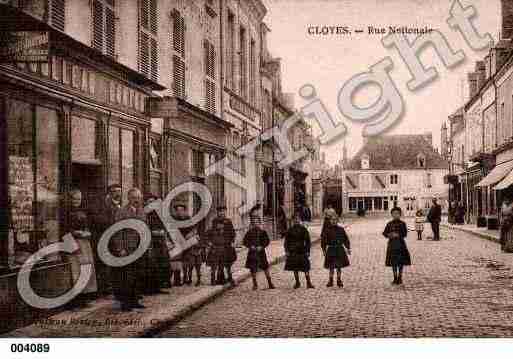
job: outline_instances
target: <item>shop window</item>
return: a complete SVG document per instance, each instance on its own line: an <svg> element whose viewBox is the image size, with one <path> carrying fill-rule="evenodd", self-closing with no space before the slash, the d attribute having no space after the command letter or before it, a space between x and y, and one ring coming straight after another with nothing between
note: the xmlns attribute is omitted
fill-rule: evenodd
<svg viewBox="0 0 513 359"><path fill-rule="evenodd" d="M110 126L109 131L109 172L109 183L121 183L120 162L120 128Z"/></svg>
<svg viewBox="0 0 513 359"><path fill-rule="evenodd" d="M351 211L355 211L357 208L357 203L356 198L352 197L350 197L349 200L349 210Z"/></svg>
<svg viewBox="0 0 513 359"><path fill-rule="evenodd" d="M8 100L6 112L7 124L9 161L8 166L10 208L9 213L9 261L11 265L21 264L34 252L52 242L58 241L60 236L58 211L59 205L59 156L58 115L57 111L41 107L36 107L20 101Z"/></svg>
<svg viewBox="0 0 513 359"><path fill-rule="evenodd" d="M378 210L381 211L383 207L382 204L383 204L382 202L382 198L380 197L375 197L374 200L374 210Z"/></svg>
<svg viewBox="0 0 513 359"><path fill-rule="evenodd" d="M372 209L372 199L373 198L368 197L364 198L364 207L366 211L371 211Z"/></svg>
<svg viewBox="0 0 513 359"><path fill-rule="evenodd" d="M384 211L388 211L389 207L389 204L388 197L383 197L383 209Z"/></svg>
<svg viewBox="0 0 513 359"><path fill-rule="evenodd" d="M98 150L97 146L98 142L97 133L97 126L96 121L85 118L73 116L72 119L71 133L72 149L72 160L78 162L86 162L93 161L98 159Z"/></svg>
<svg viewBox="0 0 513 359"><path fill-rule="evenodd" d="M121 132L121 168L122 180L121 180L123 191L123 202L126 203L127 198L128 190L134 187L134 132L132 131L123 129Z"/></svg>

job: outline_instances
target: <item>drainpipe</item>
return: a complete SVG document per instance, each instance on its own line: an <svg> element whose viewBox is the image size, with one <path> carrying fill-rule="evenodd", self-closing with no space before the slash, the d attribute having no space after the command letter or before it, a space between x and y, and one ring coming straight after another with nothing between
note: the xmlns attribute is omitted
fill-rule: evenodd
<svg viewBox="0 0 513 359"><path fill-rule="evenodd" d="M224 28L223 24L224 6L224 0L220 0L219 4L219 15L220 37L220 116L223 121L225 120L224 111L224 85L225 77L224 48ZM228 136L226 136L225 143L225 152L224 156L228 155L227 150L228 142L227 140ZM220 194L218 194L219 202L223 201L223 203L217 203L223 205L228 205L225 203L225 198L221 198ZM223 194L225 191L225 187L224 176L219 177L223 179ZM227 130L228 134L229 136L229 130Z"/></svg>

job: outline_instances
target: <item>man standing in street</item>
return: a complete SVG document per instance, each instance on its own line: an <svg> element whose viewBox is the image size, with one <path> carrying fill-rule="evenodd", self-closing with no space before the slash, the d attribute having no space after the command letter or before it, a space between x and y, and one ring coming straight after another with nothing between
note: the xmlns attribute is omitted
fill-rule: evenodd
<svg viewBox="0 0 513 359"><path fill-rule="evenodd" d="M98 292L101 294L108 294L111 280L110 275L110 270L100 258L97 250L99 241L102 235L109 227L115 223L116 216L122 205L122 187L116 183L108 186L108 192L102 202L102 206L100 211L94 218L94 226L93 251L95 259L95 264L97 272L98 288Z"/></svg>
<svg viewBox="0 0 513 359"><path fill-rule="evenodd" d="M427 218L431 225L433 233L433 240L435 241L439 241L440 239L439 228L440 228L441 216L442 212L441 207L437 202L437 198L433 198L432 203L433 203L428 214Z"/></svg>
<svg viewBox="0 0 513 359"><path fill-rule="evenodd" d="M113 286L115 295L121 303L121 311L146 308L138 302L142 287L144 276L144 264L147 254L133 262L121 267L117 267L113 268ZM119 221L132 218L146 222L147 218L143 206L143 197L141 191L136 188L132 188L128 193L128 204L119 210L116 215L116 221ZM129 256L135 252L139 246L139 242L144 238L139 238L139 234L132 230L122 230L114 237L113 244L113 252L116 256L121 257Z"/></svg>

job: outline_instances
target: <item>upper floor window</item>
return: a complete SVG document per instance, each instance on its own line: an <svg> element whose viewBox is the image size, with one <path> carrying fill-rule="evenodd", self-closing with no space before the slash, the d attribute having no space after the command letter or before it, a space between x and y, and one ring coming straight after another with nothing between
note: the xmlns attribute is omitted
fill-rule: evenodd
<svg viewBox="0 0 513 359"><path fill-rule="evenodd" d="M226 75L227 86L234 90L235 86L235 18L234 14L229 11L227 17L227 44L226 69L227 77Z"/></svg>
<svg viewBox="0 0 513 359"><path fill-rule="evenodd" d="M257 87L256 74L256 43L254 39L251 39L250 43L249 52L249 87L250 85L249 101L252 105L256 104L256 91Z"/></svg>
<svg viewBox="0 0 513 359"><path fill-rule="evenodd" d="M116 19L115 0L94 0L91 2L92 10L92 47L113 58L115 55Z"/></svg>
<svg viewBox="0 0 513 359"><path fill-rule="evenodd" d="M246 29L240 26L239 43L239 54L240 88L240 93L242 97L246 99L248 94L247 91L247 56L246 51L247 53L246 44Z"/></svg>
<svg viewBox="0 0 513 359"><path fill-rule="evenodd" d="M397 174L391 174L390 177L390 184L393 185L397 185L398 183L398 178L399 178Z"/></svg>
<svg viewBox="0 0 513 359"><path fill-rule="evenodd" d="M138 59L139 63L139 71L147 77L155 81L158 81L158 53L157 30L158 26L157 15L157 0L139 0L139 55Z"/></svg>
<svg viewBox="0 0 513 359"><path fill-rule="evenodd" d="M66 0L49 0L48 3L49 16L48 20L50 25L57 29L61 31L65 31L65 16Z"/></svg>
<svg viewBox="0 0 513 359"><path fill-rule="evenodd" d="M368 155L363 155L361 158L361 169L369 169L370 165L370 160Z"/></svg>
<svg viewBox="0 0 513 359"><path fill-rule="evenodd" d="M208 40L204 40L204 53L205 75L205 108L208 112L215 113L216 111L216 84L215 80L216 76L216 53L214 45Z"/></svg>

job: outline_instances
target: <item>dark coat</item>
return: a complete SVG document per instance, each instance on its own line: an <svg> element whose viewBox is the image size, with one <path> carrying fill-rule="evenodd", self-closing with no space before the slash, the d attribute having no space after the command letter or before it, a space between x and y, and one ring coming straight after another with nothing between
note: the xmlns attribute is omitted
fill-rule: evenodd
<svg viewBox="0 0 513 359"><path fill-rule="evenodd" d="M173 259L173 261L182 261L185 266L196 266L201 265L204 260L205 260L204 247L202 243L198 242L199 243L189 248L183 252L181 256ZM178 228L183 237L187 240L187 239L197 235L197 230L195 226L191 226L185 227ZM180 220L182 221L189 220L192 218L190 216L186 216L183 218L174 217L175 220Z"/></svg>
<svg viewBox="0 0 513 359"><path fill-rule="evenodd" d="M405 239L407 236L407 227L406 223L400 220L393 220L388 222L383 232L383 236L389 239L387 245L385 266L398 266L411 265L411 257L407 247ZM390 234L393 232L398 233L400 237L396 238L390 238Z"/></svg>
<svg viewBox="0 0 513 359"><path fill-rule="evenodd" d="M284 248L287 255L285 266L285 271L295 271L308 272L310 269L310 262L309 258L310 254L311 242L309 233L305 226L298 224L291 226L285 235Z"/></svg>
<svg viewBox="0 0 513 359"><path fill-rule="evenodd" d="M270 243L269 237L266 231L258 227L251 227L245 235L243 239L243 245L248 248L248 252L245 267L249 269L253 272L255 272L259 269L266 270L269 266L265 249ZM262 247L262 250L257 250L256 247Z"/></svg>
<svg viewBox="0 0 513 359"><path fill-rule="evenodd" d="M148 251L145 274L146 276L145 282L147 286L147 291L151 292L170 285L170 260L166 241L168 240L163 223L155 212L151 212L147 217L148 225L152 233L151 245Z"/></svg>
<svg viewBox="0 0 513 359"><path fill-rule="evenodd" d="M142 292L144 288L145 263L147 260L147 253L135 261L125 266L112 268L113 286L115 296L122 301L133 301L137 299L137 294ZM113 246L113 254L119 256L121 251L125 250L129 256L138 248L140 239L138 234L131 230L122 230L115 235L112 240ZM116 221L132 218L146 221L146 216L142 207L136 209L128 205L116 212Z"/></svg>
<svg viewBox="0 0 513 359"><path fill-rule="evenodd" d="M337 225L327 225L324 229L324 231L321 237L321 246L325 256L324 266L326 269L335 268L342 268L350 265L349 259L346 252L346 249L350 249L350 242L344 228Z"/></svg>
<svg viewBox="0 0 513 359"><path fill-rule="evenodd" d="M442 212L441 206L438 204L434 205L432 205L427 216L428 221L431 223L437 223L441 222L441 218Z"/></svg>
<svg viewBox="0 0 513 359"><path fill-rule="evenodd" d="M236 236L234 227L232 221L227 218L222 219L217 218L212 221L212 228L207 233L207 244L209 248L206 264L211 267L224 266L230 266L237 260L237 255L233 244ZM222 229L218 229L217 226L222 222Z"/></svg>

